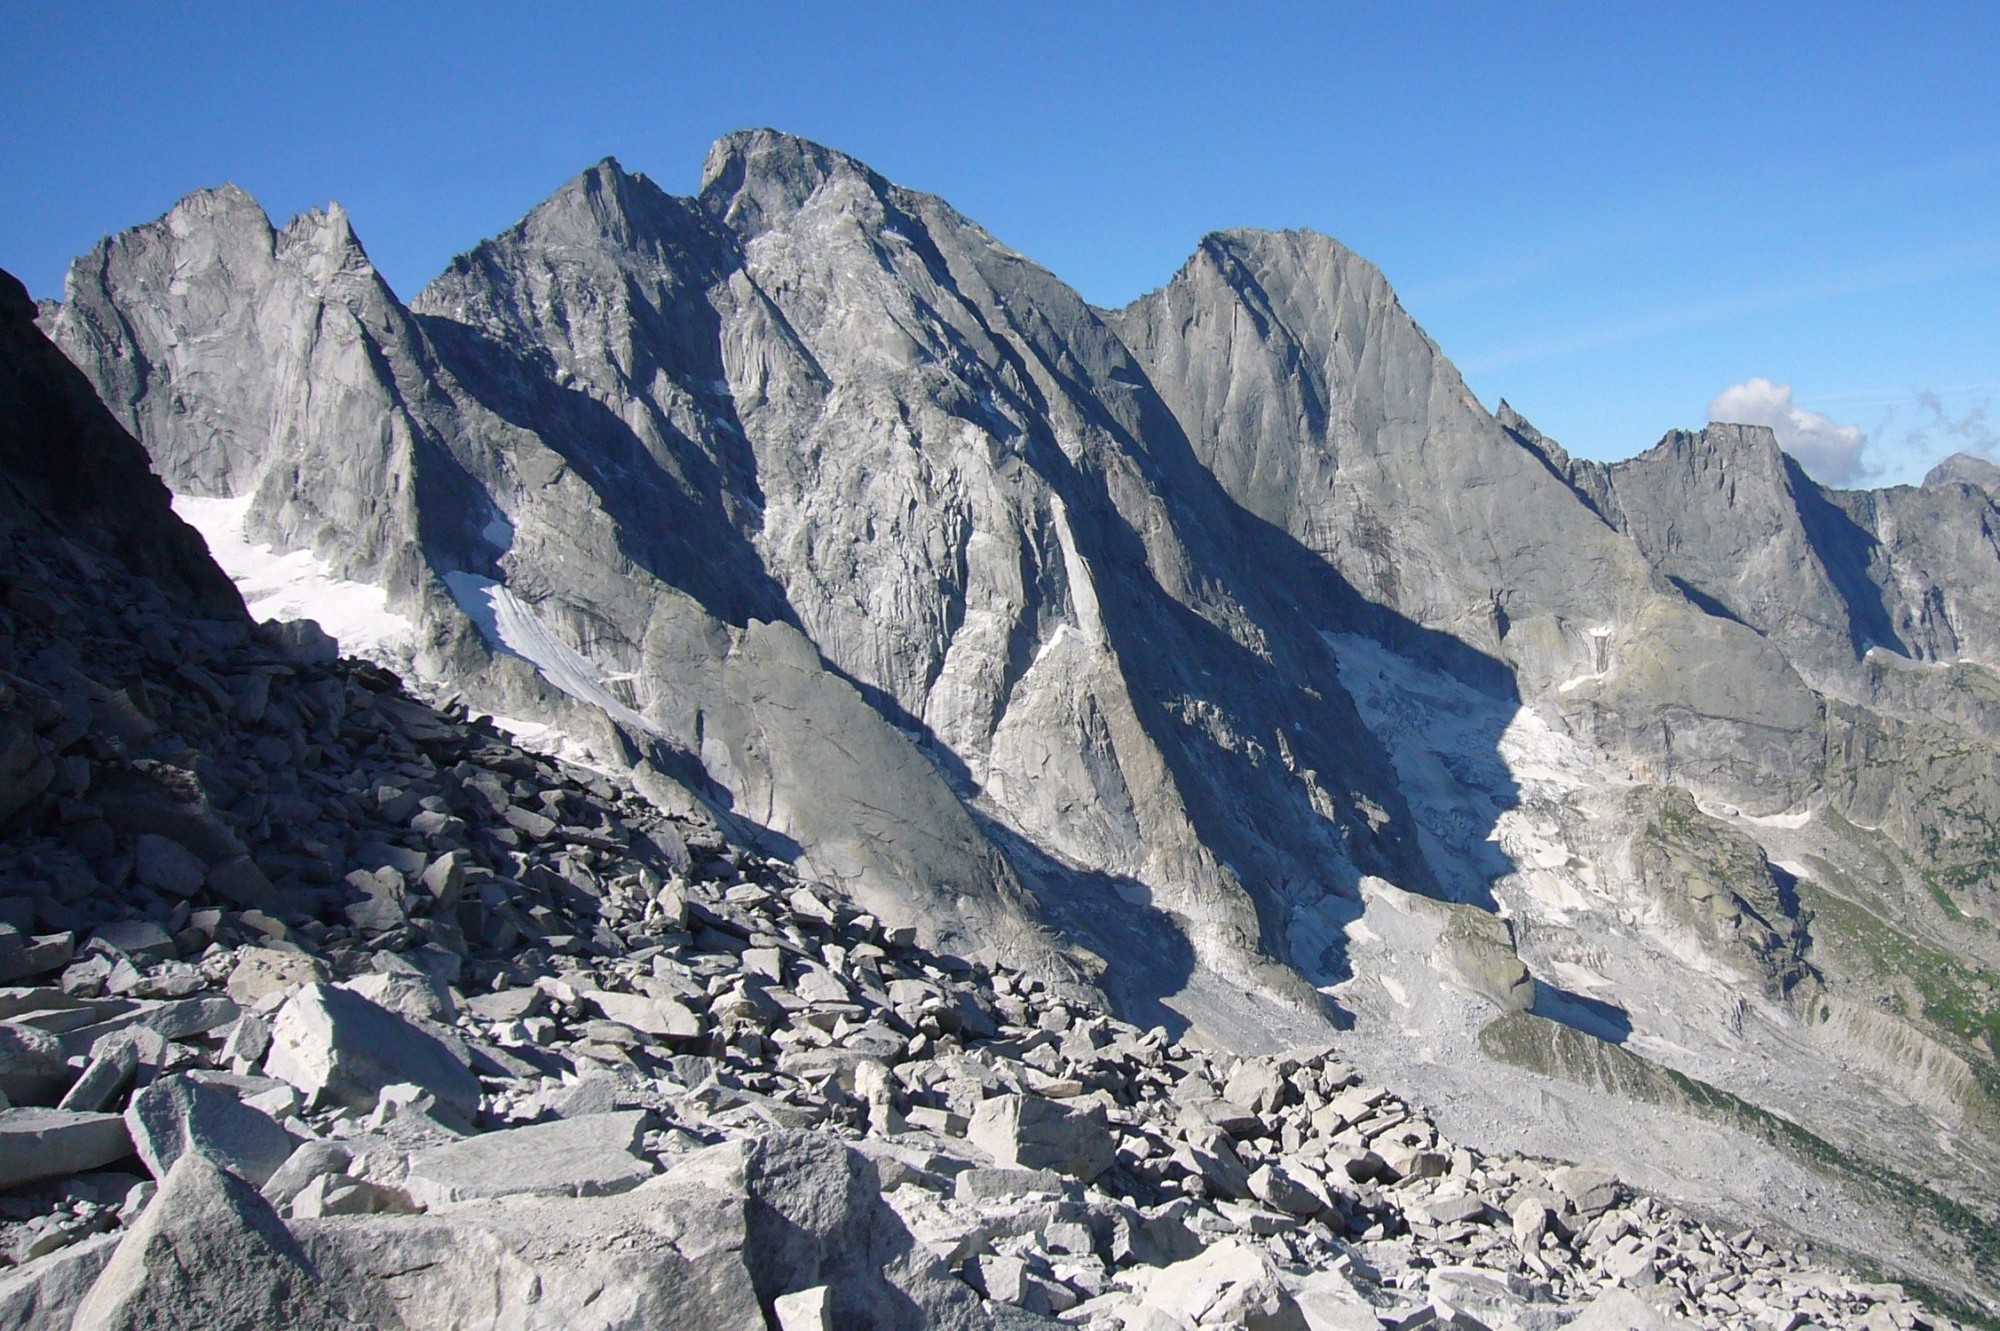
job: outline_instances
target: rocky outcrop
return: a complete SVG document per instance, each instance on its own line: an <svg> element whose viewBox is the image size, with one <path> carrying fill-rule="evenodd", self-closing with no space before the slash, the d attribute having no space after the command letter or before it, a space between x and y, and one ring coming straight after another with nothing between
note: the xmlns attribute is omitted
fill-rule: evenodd
<svg viewBox="0 0 2000 1331"><path fill-rule="evenodd" d="M1649 452L1611 465L1580 464L1575 470L1596 474L1595 486L1609 496L1614 524L1631 536L1656 568L1703 607L1748 625L1777 644L1817 688L1855 697L1872 650L1922 662L1968 659L1996 664L1994 588L2000 584L2000 527L1989 495L1955 486L1845 493L1820 486L1783 454L1766 427L1716 424L1698 433L1674 432Z"/></svg>

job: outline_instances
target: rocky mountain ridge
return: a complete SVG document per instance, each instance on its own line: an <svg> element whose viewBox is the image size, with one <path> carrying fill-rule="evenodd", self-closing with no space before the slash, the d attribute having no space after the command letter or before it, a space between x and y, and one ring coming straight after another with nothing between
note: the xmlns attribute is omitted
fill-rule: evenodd
<svg viewBox="0 0 2000 1331"><path fill-rule="evenodd" d="M551 726L646 785L670 775L764 834L766 848L942 949L975 953L1098 990L1120 1013L1246 1052L1318 1039L1432 1102L1453 1132L1490 1148L1602 1153L1691 1199L1768 1208L1800 1158L1850 1201L1884 1171L1929 1218L1997 1205L1994 830L1994 504L1976 487L1834 493L1802 476L1764 431L1717 425L1611 467L1574 460L1504 406L1489 416L1366 261L1313 233L1211 235L1170 284L1121 311L1099 311L955 212L817 144L759 130L719 141L690 200L602 162L401 306L334 209L275 231L240 191L207 192L86 256L43 321L186 497L240 500L250 536L386 593L412 674L502 715ZM1678 1157L1709 1135L1673 1076L1780 1119L1841 1158L1792 1142L1749 1170ZM1656 1147L1618 1130L1638 1100L1673 1113ZM1854 1223L1841 1208L1802 1204L1785 1220L1825 1236Z"/></svg>
<svg viewBox="0 0 2000 1331"><path fill-rule="evenodd" d="M1949 1331L1954 1325L1900 1285L1848 1275L1787 1239L1683 1212L1631 1189L1611 1171L1456 1147L1422 1113L1323 1048L1241 1058L1117 1020L1077 987L933 951L754 848L664 777L645 795L601 774L516 748L485 718L423 705L382 668L341 658L308 624L254 623L175 518L142 456L28 324L25 296L0 277L0 337L15 378L0 385L0 586L5 892L0 894L0 1310L19 1328L202 1327L1148 1328L1759 1327L1778 1323ZM36 506L34 482L80 446L96 450L94 503Z"/></svg>

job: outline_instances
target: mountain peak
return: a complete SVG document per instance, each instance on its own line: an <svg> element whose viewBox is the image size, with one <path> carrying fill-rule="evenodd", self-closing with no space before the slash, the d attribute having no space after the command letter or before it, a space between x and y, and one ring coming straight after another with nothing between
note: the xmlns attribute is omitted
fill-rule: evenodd
<svg viewBox="0 0 2000 1331"><path fill-rule="evenodd" d="M329 281L337 273L373 272L373 265L353 227L347 211L336 201L330 201L324 209L310 209L293 218L277 235L275 252L302 264L321 282Z"/></svg>
<svg viewBox="0 0 2000 1331"><path fill-rule="evenodd" d="M1979 455L1961 451L1947 457L1928 472L1922 482L1923 488L1934 489L1956 483L1969 484L2000 496L2000 466L1990 459Z"/></svg>
<svg viewBox="0 0 2000 1331"><path fill-rule="evenodd" d="M862 177L872 189L886 188L886 182L859 160L804 138L767 128L736 131L715 141L704 164L700 199L712 215L733 228L754 235L769 224L796 211L828 181L846 175Z"/></svg>
<svg viewBox="0 0 2000 1331"><path fill-rule="evenodd" d="M1734 469L1747 465L1760 465L1774 469L1783 455L1772 428L1765 425L1730 422L1711 422L1699 431L1671 430L1650 452L1667 451L1710 459L1717 465Z"/></svg>
<svg viewBox="0 0 2000 1331"><path fill-rule="evenodd" d="M554 233L567 232L574 239L608 238L627 243L646 230L643 219L655 212L665 193L645 175L627 172L614 156L606 156L568 181L523 221L540 223Z"/></svg>
<svg viewBox="0 0 2000 1331"><path fill-rule="evenodd" d="M160 224L176 236L202 232L221 232L225 234L262 231L268 235L273 229L268 214L253 196L237 185L225 182L222 186L194 190L181 198L160 220Z"/></svg>
<svg viewBox="0 0 2000 1331"><path fill-rule="evenodd" d="M253 212L263 217L265 211L253 196L233 182L225 182L222 186L202 188L190 192L177 202L172 212L209 216L238 212Z"/></svg>

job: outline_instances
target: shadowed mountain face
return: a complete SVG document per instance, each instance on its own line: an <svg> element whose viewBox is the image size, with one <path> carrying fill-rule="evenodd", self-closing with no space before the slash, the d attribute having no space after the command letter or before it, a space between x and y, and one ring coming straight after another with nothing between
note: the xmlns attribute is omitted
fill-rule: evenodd
<svg viewBox="0 0 2000 1331"><path fill-rule="evenodd" d="M1817 487L1757 428L1716 425L1612 466L1574 460L1505 407L1488 414L1371 265L1318 234L1213 234L1165 288L1104 312L949 208L816 144L756 130L717 143L696 198L675 198L607 159L449 268L405 306L381 283L337 208L276 229L240 190L207 191L81 258L44 323L183 496L242 499L250 539L313 554L329 575L387 589L414 673L504 715L544 723L659 790L681 781L880 914L1098 986L1129 1012L1251 1049L1356 1025L1357 1056L1391 1062L1489 1138L1683 1173L1684 1188L1737 1200L1772 1181L1684 1169L1684 1139L1634 1144L1591 1085L1551 1091L1523 1041L1475 1038L1501 1009L1607 1040L1769 1106L1877 1162L1948 1141L1962 1195L1994 1199L1995 945L2000 788L2000 511L1976 484L1849 494Z"/></svg>

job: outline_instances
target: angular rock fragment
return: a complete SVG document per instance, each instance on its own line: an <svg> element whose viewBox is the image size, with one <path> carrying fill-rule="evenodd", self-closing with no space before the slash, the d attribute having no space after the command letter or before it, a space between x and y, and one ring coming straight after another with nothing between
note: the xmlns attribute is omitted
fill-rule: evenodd
<svg viewBox="0 0 2000 1331"><path fill-rule="evenodd" d="M829 1315L827 1287L822 1285L778 1296L773 1302L773 1318L776 1324L776 1331L836 1331Z"/></svg>
<svg viewBox="0 0 2000 1331"><path fill-rule="evenodd" d="M1617 1204L1628 1193L1613 1171L1598 1167L1568 1166L1551 1171L1548 1177L1550 1183L1583 1215L1596 1215Z"/></svg>
<svg viewBox="0 0 2000 1331"><path fill-rule="evenodd" d="M357 1109L372 1110L383 1088L396 1083L412 1083L434 1094L441 1109L467 1122L478 1110L480 1090L476 1077L441 1041L399 1015L349 990L316 982L301 988L283 1005L273 1023L265 1070L297 1087L310 1100L322 1097Z"/></svg>
<svg viewBox="0 0 2000 1331"><path fill-rule="evenodd" d="M237 952L235 965L226 982L227 995L238 1004L247 1007L254 1005L270 994L288 992L303 985L325 980L327 973L325 964L303 952L261 947L245 947Z"/></svg>
<svg viewBox="0 0 2000 1331"><path fill-rule="evenodd" d="M26 943L10 950L0 950L0 984L8 984L45 975L68 966L76 952L73 934L63 933L30 936Z"/></svg>
<svg viewBox="0 0 2000 1331"><path fill-rule="evenodd" d="M456 1004L447 986L420 971L412 969L367 974L342 982L338 987L360 995L377 1005L407 1018L443 1023L449 1023L456 1015Z"/></svg>
<svg viewBox="0 0 2000 1331"><path fill-rule="evenodd" d="M1301 1278L1281 1272L1280 1279L1296 1304L1309 1331L1381 1331L1382 1323L1377 1311L1346 1277L1336 1271L1320 1271Z"/></svg>
<svg viewBox="0 0 2000 1331"><path fill-rule="evenodd" d="M154 1177L163 1179L183 1154L196 1152L259 1187L293 1154L297 1141L271 1117L240 1102L235 1096L176 1074L152 1083L136 1092L124 1116L135 1149Z"/></svg>
<svg viewBox="0 0 2000 1331"><path fill-rule="evenodd" d="M1188 1327L1239 1327L1254 1331L1307 1331L1307 1324L1293 1297L1285 1290L1270 1257L1260 1249L1237 1239L1224 1239L1194 1257L1165 1268L1148 1284L1141 1306L1167 1314Z"/></svg>
<svg viewBox="0 0 2000 1331"><path fill-rule="evenodd" d="M203 886L208 874L208 865L200 858L169 837L149 833L138 836L135 845L135 872L141 882L157 891L178 897L191 897Z"/></svg>
<svg viewBox="0 0 2000 1331"><path fill-rule="evenodd" d="M137 1040L114 1035L103 1038L95 1047L83 1072L62 1098L58 1108L88 1112L102 1111L138 1070L140 1059Z"/></svg>
<svg viewBox="0 0 2000 1331"><path fill-rule="evenodd" d="M1324 1202L1314 1191L1301 1183L1286 1169L1266 1163L1248 1175L1248 1186L1251 1193L1260 1200L1279 1210L1292 1215L1309 1217L1324 1209Z"/></svg>
<svg viewBox="0 0 2000 1331"><path fill-rule="evenodd" d="M74 1315L73 1331L220 1331L224 1328L286 1327L292 1331L348 1331L349 1326L322 1278L277 1215L255 1190L195 1152L187 1152L171 1168L152 1203L124 1239Z"/></svg>
<svg viewBox="0 0 2000 1331"><path fill-rule="evenodd" d="M1028 1169L1050 1169L1087 1182L1107 1170L1115 1160L1115 1147L1109 1129L1101 1118L1036 1095L1001 1095L983 1101L972 1117L967 1137L1003 1164Z"/></svg>
<svg viewBox="0 0 2000 1331"><path fill-rule="evenodd" d="M1669 1316L1643 1298L1624 1288L1613 1286L1596 1295L1576 1319L1568 1323L1568 1331L1678 1331L1688 1325L1682 1319Z"/></svg>
<svg viewBox="0 0 2000 1331"><path fill-rule="evenodd" d="M68 1079L63 1042L46 1031L15 1021L0 1022L0 1094L6 1101L19 1104L47 1103L60 1095Z"/></svg>
<svg viewBox="0 0 2000 1331"><path fill-rule="evenodd" d="M265 1181L260 1190L263 1196L276 1207L283 1209L317 1177L344 1172L353 1158L350 1151L340 1143L327 1141L310 1141L299 1144L278 1169Z"/></svg>
<svg viewBox="0 0 2000 1331"><path fill-rule="evenodd" d="M584 996L586 1002L607 1019L664 1039L683 1040L697 1039L703 1034L704 1026L700 1016L684 1004L669 998L595 991Z"/></svg>
<svg viewBox="0 0 2000 1331"><path fill-rule="evenodd" d="M0 1325L15 1331L72 1331L75 1310L113 1256L124 1235L107 1233L92 1236L12 1271L0 1272Z"/></svg>

